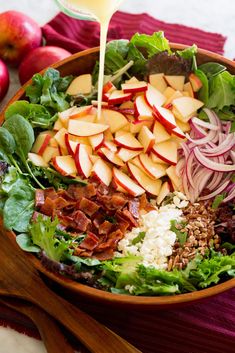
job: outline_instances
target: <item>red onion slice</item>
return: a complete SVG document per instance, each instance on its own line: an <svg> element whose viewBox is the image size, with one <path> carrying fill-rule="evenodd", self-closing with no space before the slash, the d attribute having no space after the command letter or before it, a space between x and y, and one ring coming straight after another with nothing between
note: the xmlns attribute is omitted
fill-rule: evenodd
<svg viewBox="0 0 235 353"><path fill-rule="evenodd" d="M235 185L233 189L231 192L222 202L225 203L230 201L234 199L235 197Z"/></svg>
<svg viewBox="0 0 235 353"><path fill-rule="evenodd" d="M207 200L216 196L223 192L226 188L230 182L230 180L228 180L225 182L218 188L213 192L207 195L203 196L199 198L200 201Z"/></svg>
<svg viewBox="0 0 235 353"><path fill-rule="evenodd" d="M235 165L229 165L221 163L216 162L204 156L200 151L198 147L195 147L194 149L194 153L196 158L200 164L201 164L206 168L214 171L223 172L228 172L235 171Z"/></svg>
<svg viewBox="0 0 235 353"><path fill-rule="evenodd" d="M193 117L191 120L193 124L210 130L217 130L215 131L219 130L219 126L217 125L215 125L211 123L206 122L196 117Z"/></svg>

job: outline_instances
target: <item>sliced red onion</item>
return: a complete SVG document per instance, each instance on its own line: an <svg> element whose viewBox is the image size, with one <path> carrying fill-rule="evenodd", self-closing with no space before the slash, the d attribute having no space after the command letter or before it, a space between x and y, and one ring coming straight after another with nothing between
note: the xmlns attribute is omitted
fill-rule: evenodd
<svg viewBox="0 0 235 353"><path fill-rule="evenodd" d="M182 158L177 162L176 169L176 174L180 177L182 175L185 164L186 164L185 159L186 158Z"/></svg>
<svg viewBox="0 0 235 353"><path fill-rule="evenodd" d="M194 160L194 155L193 150L192 150L189 155L186 162L186 172L187 178L189 182L193 189L194 187L195 189L195 184L193 179L192 177L192 173L193 169L192 167Z"/></svg>
<svg viewBox="0 0 235 353"><path fill-rule="evenodd" d="M229 133L231 129L231 125L232 125L230 121L222 123L223 125L223 130L225 134L228 134Z"/></svg>
<svg viewBox="0 0 235 353"><path fill-rule="evenodd" d="M235 134L233 133L234 134L229 134L225 139L220 145L210 149L202 148L201 147L201 152L202 152L206 155L211 157L218 156L222 155L231 150L235 145Z"/></svg>
<svg viewBox="0 0 235 353"><path fill-rule="evenodd" d="M235 151L230 151L230 156L234 164L235 164Z"/></svg>
<svg viewBox="0 0 235 353"><path fill-rule="evenodd" d="M231 192L222 202L225 203L230 201L234 199L235 197L235 185L233 189Z"/></svg>
<svg viewBox="0 0 235 353"><path fill-rule="evenodd" d="M196 147L195 146L194 151L195 156L199 163L200 163L206 168L214 171L223 172L228 172L235 171L235 165L229 165L221 163L216 162L204 156L200 151L198 147Z"/></svg>
<svg viewBox="0 0 235 353"><path fill-rule="evenodd" d="M219 184L223 178L223 173L218 172L214 172L213 175L213 176L210 182L207 186L208 189L210 190L214 190Z"/></svg>
<svg viewBox="0 0 235 353"><path fill-rule="evenodd" d="M207 108L204 108L203 110L207 115L210 122L210 123L218 126L221 131L222 129L222 124L219 118L214 111L211 110Z"/></svg>
<svg viewBox="0 0 235 353"><path fill-rule="evenodd" d="M200 139L194 140L196 139L192 139L188 133L186 133L186 138L193 143L197 145L200 145L205 144L212 141L214 138L218 136L218 132L213 130L210 130L209 133L206 134L206 136Z"/></svg>
<svg viewBox="0 0 235 353"><path fill-rule="evenodd" d="M223 192L226 188L230 182L230 180L228 180L225 182L218 188L213 192L207 195L203 196L199 198L200 201L207 200L216 196Z"/></svg>
<svg viewBox="0 0 235 353"><path fill-rule="evenodd" d="M206 122L196 117L193 117L191 120L191 122L195 125L211 130L217 130L215 131L219 130L219 126L211 123Z"/></svg>

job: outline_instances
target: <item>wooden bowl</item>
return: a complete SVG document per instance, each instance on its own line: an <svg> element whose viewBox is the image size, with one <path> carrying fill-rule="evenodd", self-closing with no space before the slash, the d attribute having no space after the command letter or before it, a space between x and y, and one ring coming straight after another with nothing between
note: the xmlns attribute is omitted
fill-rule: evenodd
<svg viewBox="0 0 235 353"><path fill-rule="evenodd" d="M235 287L235 279L232 279L209 288L189 293L171 296L151 297L143 297L124 295L115 294L96 289L76 282L63 276L51 272L44 268L36 256L26 253L29 259L39 271L62 287L74 296L75 294L80 295L91 301L116 306L123 306L134 309L156 309L173 307L205 299L223 292L234 287ZM98 58L99 48L93 48L73 55L51 66L59 70L62 76L73 74L73 75L77 75L85 73L91 73L95 63ZM235 62L234 62L219 55L208 51L199 49L198 51L197 58L199 64L211 61L217 62L226 66L231 73L235 75ZM5 108L0 114L0 125L4 119L4 113L9 105L18 100L24 98L25 89L32 81L28 81L24 86L20 88L13 98L9 102ZM170 47L174 50L184 49L186 46L172 43ZM5 232L6 236L10 236L15 237L14 232Z"/></svg>

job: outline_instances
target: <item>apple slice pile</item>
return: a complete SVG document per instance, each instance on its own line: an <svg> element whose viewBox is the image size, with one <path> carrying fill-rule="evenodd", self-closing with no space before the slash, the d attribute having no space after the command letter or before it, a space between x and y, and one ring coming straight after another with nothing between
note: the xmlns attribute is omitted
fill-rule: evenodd
<svg viewBox="0 0 235 353"><path fill-rule="evenodd" d="M50 163L62 175L74 178L78 176L85 178L95 177L101 182L108 186L112 183L117 190L137 196L146 192L154 196L158 196L157 200L160 204L171 189L182 190L181 182L176 174L176 166L178 159L178 148L185 139L185 132L190 131L189 119L197 114L197 110L203 106L202 102L194 98L194 93L198 88L199 84L194 77L190 77L190 82L185 83L185 76L165 76L163 73L149 76L149 82L139 81L134 77L122 84L122 89L118 90L111 82L106 83L103 90L103 97L104 101L101 118L97 117L97 102L91 105L83 107L73 107L59 114L59 118L55 123L53 131L46 131L39 134L28 158L34 163L44 167ZM77 81L83 87L88 87L91 81L90 75L83 75L83 79L88 82L80 82L81 78L72 84L75 91Z"/></svg>

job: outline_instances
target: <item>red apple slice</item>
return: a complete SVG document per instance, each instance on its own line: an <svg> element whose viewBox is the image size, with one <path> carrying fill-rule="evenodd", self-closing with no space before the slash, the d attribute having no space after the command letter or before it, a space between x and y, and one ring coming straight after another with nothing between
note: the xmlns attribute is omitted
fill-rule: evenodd
<svg viewBox="0 0 235 353"><path fill-rule="evenodd" d="M111 93L108 99L109 106L110 105L120 104L131 99L132 95L132 93L125 93L121 90L116 90L112 92Z"/></svg>
<svg viewBox="0 0 235 353"><path fill-rule="evenodd" d="M166 130L165 128L160 122L156 121L155 122L153 129L153 133L155 137L155 142L156 144L169 140L171 136L170 135Z"/></svg>
<svg viewBox="0 0 235 353"><path fill-rule="evenodd" d="M170 191L170 186L168 182L166 182L168 181L164 182L162 186L158 196L157 199L157 204L160 205L165 198L170 192L171 190Z"/></svg>
<svg viewBox="0 0 235 353"><path fill-rule="evenodd" d="M140 143L131 133L126 133L126 134L116 137L115 137L114 141L117 145L125 148L130 150L139 151L143 150L143 146Z"/></svg>
<svg viewBox="0 0 235 353"><path fill-rule="evenodd" d="M192 88L194 92L198 92L201 88L203 85L201 81L198 76L193 73L192 72L189 76L189 80L191 84Z"/></svg>
<svg viewBox="0 0 235 353"><path fill-rule="evenodd" d="M64 128L64 126L59 118L58 118L54 125L53 130L58 131L63 128Z"/></svg>
<svg viewBox="0 0 235 353"><path fill-rule="evenodd" d="M149 83L155 88L162 93L166 90L167 86L166 82L164 78L164 73L159 73L157 74L153 74L149 76Z"/></svg>
<svg viewBox="0 0 235 353"><path fill-rule="evenodd" d="M92 168L92 164L90 160L89 155L86 149L86 145L78 144L77 148L76 149L74 157L75 163L77 170L78 174L87 178L91 175Z"/></svg>
<svg viewBox="0 0 235 353"><path fill-rule="evenodd" d="M171 167L167 168L166 173L171 181L171 182L173 186L175 191L179 191L183 192L183 189L181 180L178 175L177 175L175 166L169 166Z"/></svg>
<svg viewBox="0 0 235 353"><path fill-rule="evenodd" d="M151 132L147 126L143 126L138 136L138 139L140 143L144 148L144 152L147 153L150 151L155 143L155 135Z"/></svg>
<svg viewBox="0 0 235 353"><path fill-rule="evenodd" d="M138 185L128 176L122 172L118 169L117 168L113 168L113 173L114 181L125 190L130 194L135 197L142 195L145 191L145 190Z"/></svg>
<svg viewBox="0 0 235 353"><path fill-rule="evenodd" d="M96 115L90 114L92 115L86 115L76 118L72 119L74 120L86 122L93 123L96 121Z"/></svg>
<svg viewBox="0 0 235 353"><path fill-rule="evenodd" d="M107 130L104 132L104 136L106 141L112 141L113 140L113 136L109 128L108 130Z"/></svg>
<svg viewBox="0 0 235 353"><path fill-rule="evenodd" d="M192 114L196 113L198 109L199 109L205 104L199 100L196 99L191 97L181 97L179 98L174 99L172 103L174 107L175 107L182 117L181 119L177 115L177 117L179 120L184 119L181 121L186 122L191 118Z"/></svg>
<svg viewBox="0 0 235 353"><path fill-rule="evenodd" d="M98 159L95 163L92 168L92 173L98 180L100 182L106 185L107 186L109 186L112 180L112 170L109 165L102 160L103 159Z"/></svg>
<svg viewBox="0 0 235 353"><path fill-rule="evenodd" d="M170 109L168 108L172 106L172 104L173 100L175 99L183 96L182 92L178 91L176 91L165 101L164 108Z"/></svg>
<svg viewBox="0 0 235 353"><path fill-rule="evenodd" d="M77 169L75 163L75 162L72 156L57 156L52 159L52 163L54 167L60 174L64 176L68 176L73 175L77 173Z"/></svg>
<svg viewBox="0 0 235 353"><path fill-rule="evenodd" d="M44 168L48 167L48 163L43 159L43 157L35 153L30 153L32 152L28 153L28 159L36 166Z"/></svg>
<svg viewBox="0 0 235 353"><path fill-rule="evenodd" d="M60 154L58 147L47 146L42 156L43 160L47 163L49 163L53 157L59 156Z"/></svg>
<svg viewBox="0 0 235 353"><path fill-rule="evenodd" d="M140 81L134 76L132 77L131 78L131 79L126 80L125 83L136 83Z"/></svg>
<svg viewBox="0 0 235 353"><path fill-rule="evenodd" d="M49 146L54 147L58 147L58 143L57 142L54 138L55 137L52 137L49 142Z"/></svg>
<svg viewBox="0 0 235 353"><path fill-rule="evenodd" d="M175 90L171 87L168 86L163 93L164 96L168 99L177 91Z"/></svg>
<svg viewBox="0 0 235 353"><path fill-rule="evenodd" d="M103 144L104 142L104 135L105 134L101 133L100 134L88 137L90 144L94 151L98 150Z"/></svg>
<svg viewBox="0 0 235 353"><path fill-rule="evenodd" d="M103 87L103 94L110 93L114 91L115 89L116 91L116 88L114 84L110 81L108 81Z"/></svg>
<svg viewBox="0 0 235 353"><path fill-rule="evenodd" d="M179 128L184 132L189 132L191 129L190 124L187 122L183 122L177 119L176 118L176 123Z"/></svg>
<svg viewBox="0 0 235 353"><path fill-rule="evenodd" d="M102 121L110 127L111 134L112 133L114 133L119 130L123 128L128 122L125 116L121 113L120 112L108 109L102 109Z"/></svg>
<svg viewBox="0 0 235 353"><path fill-rule="evenodd" d="M101 106L105 108L109 106L108 103L109 102L103 101L101 102ZM91 103L94 107L98 107L98 100L92 100Z"/></svg>
<svg viewBox="0 0 235 353"><path fill-rule="evenodd" d="M150 157L154 163L163 165L168 166L169 164L156 156L152 151L150 154Z"/></svg>
<svg viewBox="0 0 235 353"><path fill-rule="evenodd" d="M119 166L121 167L125 165L124 164L122 160L121 160L117 154L117 153L111 151L107 148L102 148L98 150L97 154L103 159L104 159L109 162Z"/></svg>
<svg viewBox="0 0 235 353"><path fill-rule="evenodd" d="M140 151L133 151L129 149L124 148L120 148L120 149L117 154L118 157L124 162L126 162L130 160L139 155Z"/></svg>
<svg viewBox="0 0 235 353"><path fill-rule="evenodd" d="M80 142L76 142L72 140L69 138L69 134L66 134L65 137L65 141L68 152L68 154L72 155L73 156L74 156L77 146L79 143Z"/></svg>
<svg viewBox="0 0 235 353"><path fill-rule="evenodd" d="M134 102L130 101L129 101L122 103L119 107L120 110L125 109L134 109Z"/></svg>
<svg viewBox="0 0 235 353"><path fill-rule="evenodd" d="M139 82L134 82L122 84L121 86L124 93L133 93L142 92L146 91L148 87L146 82L144 81L137 81Z"/></svg>
<svg viewBox="0 0 235 353"><path fill-rule="evenodd" d="M167 163L171 164L172 165L176 165L177 163L177 145L175 142L168 140L170 141L167 141L157 144L154 145L152 151L155 154L161 159Z"/></svg>
<svg viewBox="0 0 235 353"><path fill-rule="evenodd" d="M152 86L153 85L148 84L148 88L146 92L145 91L145 96L146 102L150 105L148 106L153 107L153 105L160 106L161 106L165 103L166 99L166 98L162 93Z"/></svg>
<svg viewBox="0 0 235 353"><path fill-rule="evenodd" d="M152 178L157 179L158 179L166 175L166 167L162 166L164 165L154 163L150 157L146 154L140 154L138 157L140 161L140 162L144 169Z"/></svg>
<svg viewBox="0 0 235 353"><path fill-rule="evenodd" d="M130 131L132 134L139 133L141 130L143 126L145 126L149 128L150 129L152 127L154 119L152 117L151 121L150 119L146 120L137 120L129 124Z"/></svg>
<svg viewBox="0 0 235 353"><path fill-rule="evenodd" d="M89 155L89 158L92 164L94 165L96 161L100 159L100 157L96 155Z"/></svg>
<svg viewBox="0 0 235 353"><path fill-rule="evenodd" d="M73 112L74 111L78 108L75 107L71 107L73 108L70 108L62 112L59 112L58 115L59 119L65 128L67 128L68 122L70 116Z"/></svg>
<svg viewBox="0 0 235 353"><path fill-rule="evenodd" d="M152 111L151 107L148 105L145 99L144 95L141 95L136 98L134 103L135 111L135 115L138 120L146 120L151 119L153 118Z"/></svg>
<svg viewBox="0 0 235 353"><path fill-rule="evenodd" d="M142 188L146 190L146 192L150 193L151 195L158 196L161 186L162 183L161 180L153 180L146 174L140 169L130 162L128 162L128 167L129 171L132 176L138 183Z"/></svg>
<svg viewBox="0 0 235 353"><path fill-rule="evenodd" d="M84 74L77 77L72 81L67 90L66 93L70 95L75 96L81 94L85 94L83 95L89 94L91 93L92 87L92 78L91 74Z"/></svg>
<svg viewBox="0 0 235 353"><path fill-rule="evenodd" d="M171 130L177 127L176 126L175 118L171 111L165 108L158 106L153 106L153 110L154 114L157 118L164 126L166 129L170 129Z"/></svg>
<svg viewBox="0 0 235 353"><path fill-rule="evenodd" d="M69 132L64 128L60 129L55 135L54 138L57 142L60 147L64 149L68 149L67 148L65 141L65 135Z"/></svg>
<svg viewBox="0 0 235 353"><path fill-rule="evenodd" d="M104 140L103 146L107 148L111 151L113 152L117 152L117 148L116 144L112 141L106 140ZM124 133L126 133L125 131Z"/></svg>
<svg viewBox="0 0 235 353"><path fill-rule="evenodd" d="M70 119L76 119L81 118L87 115L93 114L96 115L96 114L95 110L93 113L93 105L88 105L90 106L79 107L75 107L74 111L73 109L69 116Z"/></svg>
<svg viewBox="0 0 235 353"><path fill-rule="evenodd" d="M184 139L186 137L183 131L177 126L176 128L172 129L171 133L176 136L182 139Z"/></svg>
<svg viewBox="0 0 235 353"><path fill-rule="evenodd" d="M185 76L177 75L165 75L165 79L169 86L170 86L174 89L179 91L183 91L184 84L185 80Z"/></svg>
<svg viewBox="0 0 235 353"><path fill-rule="evenodd" d="M50 134L44 133L40 133L37 137L35 142L32 148L32 152L42 156L52 137Z"/></svg>
<svg viewBox="0 0 235 353"><path fill-rule="evenodd" d="M193 98L194 98L194 92L192 86L190 82L188 82L184 84L184 91L189 93L189 96Z"/></svg>
<svg viewBox="0 0 235 353"><path fill-rule="evenodd" d="M80 121L72 119L73 120L69 120L68 128L68 132L74 135L82 137L87 137L96 135L101 133L108 129L109 127L108 125L93 123Z"/></svg>

